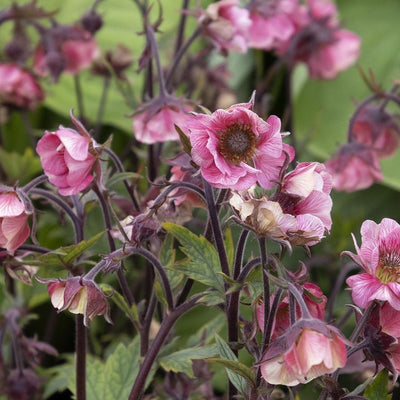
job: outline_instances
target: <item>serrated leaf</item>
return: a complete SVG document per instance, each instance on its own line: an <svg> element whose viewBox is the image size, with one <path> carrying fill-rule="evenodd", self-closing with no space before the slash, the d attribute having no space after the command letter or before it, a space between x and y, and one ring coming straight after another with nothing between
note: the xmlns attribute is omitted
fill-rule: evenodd
<svg viewBox="0 0 400 400"><path fill-rule="evenodd" d="M171 234L167 234L163 243L161 247L160 256L160 260L161 264L165 266L167 275L171 286L172 290L176 289L183 278L183 274L179 272L174 270L172 266L175 264L175 260L176 254L175 250L173 246L174 242L174 238Z"/></svg>
<svg viewBox="0 0 400 400"><path fill-rule="evenodd" d="M143 176L137 173L133 172L120 172L118 173L114 173L110 179L106 182L106 186L109 188L115 185L115 184L124 180L137 179L141 179L144 177Z"/></svg>
<svg viewBox="0 0 400 400"><path fill-rule="evenodd" d="M214 335L218 333L226 324L226 316L221 313L200 328L198 330L195 334L191 335L186 343L186 346L193 347L201 343L207 344L214 339Z"/></svg>
<svg viewBox="0 0 400 400"><path fill-rule="evenodd" d="M190 261L189 263L174 265L174 269L183 273L194 280L216 289L218 292L223 293L224 289L223 280L220 274L220 265L217 252L213 245L202 236L197 236L187 229L181 226L170 223L163 223L163 228L173 235L180 243L182 245L181 250L189 257Z"/></svg>
<svg viewBox="0 0 400 400"><path fill-rule="evenodd" d="M230 366L228 367L228 362L225 367L228 377L231 382L239 392L244 394L247 393L247 380L249 380L253 385L255 381L254 373L251 369L247 367L242 364L244 368L240 369L238 365L229 364ZM238 359L229 346L217 333L215 339L219 354L222 360L234 362L239 363ZM236 368L244 373L247 370L248 377L244 377L241 373L231 368ZM222 364L222 361L218 361L218 362ZM251 374L248 370L252 371Z"/></svg>
<svg viewBox="0 0 400 400"><path fill-rule="evenodd" d="M192 367L192 360L198 359L202 359L210 357L218 353L217 349L215 345L207 345L209 346L193 347L189 348L175 352L167 356L162 357L159 361L161 366L167 371L179 372L184 373L190 377L194 378Z"/></svg>
<svg viewBox="0 0 400 400"><path fill-rule="evenodd" d="M384 368L375 378L373 382L365 390L363 396L370 400L378 400L391 399L391 396L387 394L388 388L388 371Z"/></svg>
<svg viewBox="0 0 400 400"><path fill-rule="evenodd" d="M213 291L205 291L199 301L199 302L203 303L209 307L218 305L225 302L225 296L220 293L221 292Z"/></svg>

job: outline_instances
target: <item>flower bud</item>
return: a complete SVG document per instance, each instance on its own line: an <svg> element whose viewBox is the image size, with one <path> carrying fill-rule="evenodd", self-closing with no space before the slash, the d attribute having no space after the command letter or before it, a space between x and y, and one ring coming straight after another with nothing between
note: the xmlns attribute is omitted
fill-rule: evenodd
<svg viewBox="0 0 400 400"><path fill-rule="evenodd" d="M84 15L81 20L83 28L87 31L93 34L99 30L102 27L103 23L102 16L93 10L91 10L84 14Z"/></svg>

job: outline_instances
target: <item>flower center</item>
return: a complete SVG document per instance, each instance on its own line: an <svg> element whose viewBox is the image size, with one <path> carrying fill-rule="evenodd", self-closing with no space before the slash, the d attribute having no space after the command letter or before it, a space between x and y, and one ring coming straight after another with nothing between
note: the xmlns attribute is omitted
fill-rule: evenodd
<svg viewBox="0 0 400 400"><path fill-rule="evenodd" d="M398 282L400 278L400 255L395 253L389 253L380 258L379 264L376 272L376 276L381 282L385 284L389 282Z"/></svg>
<svg viewBox="0 0 400 400"><path fill-rule="evenodd" d="M219 153L227 160L233 163L237 164L241 162L249 162L253 156L255 151L257 139L249 124L234 123L221 133L219 140L218 149Z"/></svg>

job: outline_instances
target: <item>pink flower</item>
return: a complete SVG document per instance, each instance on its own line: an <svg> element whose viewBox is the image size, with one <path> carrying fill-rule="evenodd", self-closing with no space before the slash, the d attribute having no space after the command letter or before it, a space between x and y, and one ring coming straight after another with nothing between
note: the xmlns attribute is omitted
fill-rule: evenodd
<svg viewBox="0 0 400 400"><path fill-rule="evenodd" d="M278 179L279 174L286 157L285 152L289 154L289 158L293 158L294 152L291 147L282 143L282 135L280 131L281 124L279 118L271 115L266 122L251 110L252 102L244 104L236 104L225 110L219 109L210 115L202 114L197 114L186 124L190 132L189 136L192 146L192 157L194 162L199 165L203 176L211 185L220 188L228 188L236 190L246 190L257 182L264 188L268 189L273 187Z"/></svg>
<svg viewBox="0 0 400 400"><path fill-rule="evenodd" d="M211 4L207 8L198 19L199 25L201 25L206 36L208 36L219 50L230 50L241 53L247 52L247 40L248 30L253 22L249 17L249 10L238 7L238 0L222 0Z"/></svg>
<svg viewBox="0 0 400 400"><path fill-rule="evenodd" d="M83 69L90 67L93 61L99 54L99 49L95 40L89 32L73 27L68 27L69 31L65 38L61 37L55 40L54 49L45 49L42 43L35 50L33 63L35 71L40 75L45 75L52 72L52 68L59 69L58 73L65 72L72 75L76 75ZM57 63L57 66L52 65L52 63Z"/></svg>
<svg viewBox="0 0 400 400"><path fill-rule="evenodd" d="M399 311L395 309L386 301L381 307L380 312L380 321L381 331L391 336L395 339L395 343L385 350L389 355L394 366L397 372L400 372L400 315Z"/></svg>
<svg viewBox="0 0 400 400"><path fill-rule="evenodd" d="M298 0L260 0L251 3L250 14L250 18L252 22L248 32L248 47L270 50L278 46L280 43L288 41L295 32L295 25L289 15L295 12L298 6Z"/></svg>
<svg viewBox="0 0 400 400"><path fill-rule="evenodd" d="M342 146L332 158L325 163L327 170L332 174L333 182L333 187L337 190L342 190L348 192L364 189L370 187L374 182L383 180L381 169L376 154L361 143L353 142Z"/></svg>
<svg viewBox="0 0 400 400"><path fill-rule="evenodd" d="M378 300L387 301L395 310L400 310L400 227L398 223L392 219L384 218L379 225L369 219L363 223L361 229L361 238L362 242L360 248L355 244L357 255L350 252L343 252L348 255L365 270L365 273L359 274L349 277L346 281L352 290L352 297L355 304L360 307L365 308L374 300Z"/></svg>
<svg viewBox="0 0 400 400"><path fill-rule="evenodd" d="M361 112L357 116L352 130L353 138L358 142L363 144L375 152L379 158L389 157L394 154L397 150L399 139L399 129L393 117L379 106L375 105L370 105L363 108Z"/></svg>
<svg viewBox="0 0 400 400"><path fill-rule="evenodd" d="M263 356L260 367L263 378L270 384L280 384L288 386L294 386L302 383L306 383L317 377L334 372L335 370L344 366L347 360L345 341L338 330L317 320L300 320L283 335L272 342Z"/></svg>
<svg viewBox="0 0 400 400"><path fill-rule="evenodd" d="M32 109L36 107L38 103L44 100L44 93L40 86L30 72L25 71L15 64L8 63L6 64L0 64L0 102L5 104L23 108Z"/></svg>
<svg viewBox="0 0 400 400"><path fill-rule="evenodd" d="M10 188L10 190L4 190L4 186L0 193L0 247L4 248L9 252L13 253L15 249L22 245L29 236L30 232L30 229L28 225L28 213L24 204L20 199L16 192Z"/></svg>
<svg viewBox="0 0 400 400"><path fill-rule="evenodd" d="M48 290L52 304L59 312L67 310L74 314L84 314L84 324L88 326L88 321L93 319L96 315L103 315L108 322L111 323L109 312L109 306L105 295L93 280L87 279L77 276L62 280L39 280L43 283L48 283Z"/></svg>
<svg viewBox="0 0 400 400"><path fill-rule="evenodd" d="M149 144L174 140L179 140L179 136L174 125L179 125L183 130L189 117L185 112L192 109L189 107L185 107L181 110L174 107L163 106L154 113L147 110L134 116L132 127L135 137L139 142Z"/></svg>
<svg viewBox="0 0 400 400"><path fill-rule="evenodd" d="M303 284L303 298L312 317L323 320L324 316L327 299L318 286L308 282ZM290 322L289 299L286 295L279 304L273 325L271 340L283 335L290 326ZM256 317L259 328L263 333L264 329L264 302L256 306ZM301 313L299 305L296 302L296 320L301 317ZM271 295L270 300L271 305L275 297Z"/></svg>
<svg viewBox="0 0 400 400"><path fill-rule="evenodd" d="M336 77L339 72L346 69L353 64L359 56L360 48L360 38L355 34L347 30L341 28L337 20L337 11L333 2L322 0L308 0L308 4L309 10L307 14L303 12L295 12L291 14L292 19L297 26L297 30L290 40L282 44L278 49L279 54L285 54L296 62L305 62L309 70L310 76L315 79L332 79Z"/></svg>
<svg viewBox="0 0 400 400"><path fill-rule="evenodd" d="M43 169L49 180L53 185L57 186L61 195L65 196L77 194L86 188L92 182L93 178L92 173L98 156L97 152L94 148L93 141L89 136L83 135L74 130L60 126L58 130L54 132L46 131L44 135L38 142L36 150L39 155Z"/></svg>

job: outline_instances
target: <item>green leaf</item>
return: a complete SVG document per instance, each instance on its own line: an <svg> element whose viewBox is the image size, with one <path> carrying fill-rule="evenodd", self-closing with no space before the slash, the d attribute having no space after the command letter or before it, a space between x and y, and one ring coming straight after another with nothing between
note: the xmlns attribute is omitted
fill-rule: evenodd
<svg viewBox="0 0 400 400"><path fill-rule="evenodd" d="M211 243L201 236L197 236L187 229L181 226L170 223L163 223L163 228L173 235L182 245L181 250L189 257L190 261L189 263L181 264L176 264L173 266L174 270L180 271L192 279L215 289L220 293L224 292L223 280L220 274L220 265L218 255L216 250Z"/></svg>
<svg viewBox="0 0 400 400"><path fill-rule="evenodd" d="M173 269L173 265L175 264L176 253L174 247L173 248L174 242L174 238L171 234L167 234L163 243L161 247L160 256L160 260L161 264L165 266L167 275L170 282L171 287L173 290L177 288L183 277L182 273L178 272Z"/></svg>
<svg viewBox="0 0 400 400"><path fill-rule="evenodd" d="M209 290L211 291L205 291L199 301L200 302L210 307L215 306L221 304L225 302L225 296L221 294L221 293L214 290Z"/></svg>
<svg viewBox="0 0 400 400"><path fill-rule="evenodd" d="M232 351L229 346L220 336L216 334L215 337L218 350L221 358L219 359L213 359L209 362L217 362L224 365L229 379L239 392L243 394L247 393L247 380L255 386L255 377L254 372L250 368L239 362L236 356Z"/></svg>
<svg viewBox="0 0 400 400"><path fill-rule="evenodd" d="M192 360L198 359L202 359L214 356L218 353L217 349L215 345L209 345L207 346L193 347L178 351L171 354L167 356L162 357L159 361L161 366L167 371L179 372L184 373L190 377L194 378L192 367Z"/></svg>
<svg viewBox="0 0 400 400"><path fill-rule="evenodd" d="M40 173L42 169L39 157L35 156L31 148L26 148L23 154L15 152L8 152L1 148L0 149L0 164L1 168L5 173L7 180L11 185L18 181L20 185L24 185L39 173Z"/></svg>
<svg viewBox="0 0 400 400"><path fill-rule="evenodd" d="M131 172L121 172L119 173L114 173L112 176L106 183L107 188L110 188L119 182L123 181L124 180L138 179L142 179L144 177L143 176L137 173Z"/></svg>
<svg viewBox="0 0 400 400"><path fill-rule="evenodd" d="M226 316L221 313L204 325L194 334L190 336L186 344L189 347L194 347L200 343L209 344L213 340L215 335L226 325Z"/></svg>
<svg viewBox="0 0 400 400"><path fill-rule="evenodd" d="M227 256L229 265L232 269L233 266L235 249L233 239L232 232L230 228L227 228L225 232L225 237L224 239Z"/></svg>
<svg viewBox="0 0 400 400"><path fill-rule="evenodd" d="M384 368L375 378L371 385L367 387L363 395L370 400L378 400L391 399L391 396L387 394L388 388L388 371Z"/></svg>
<svg viewBox="0 0 400 400"><path fill-rule="evenodd" d="M191 150L192 148L191 143L188 137L181 129L178 125L174 124L175 129L179 136L183 149L186 153L190 155L191 154Z"/></svg>

